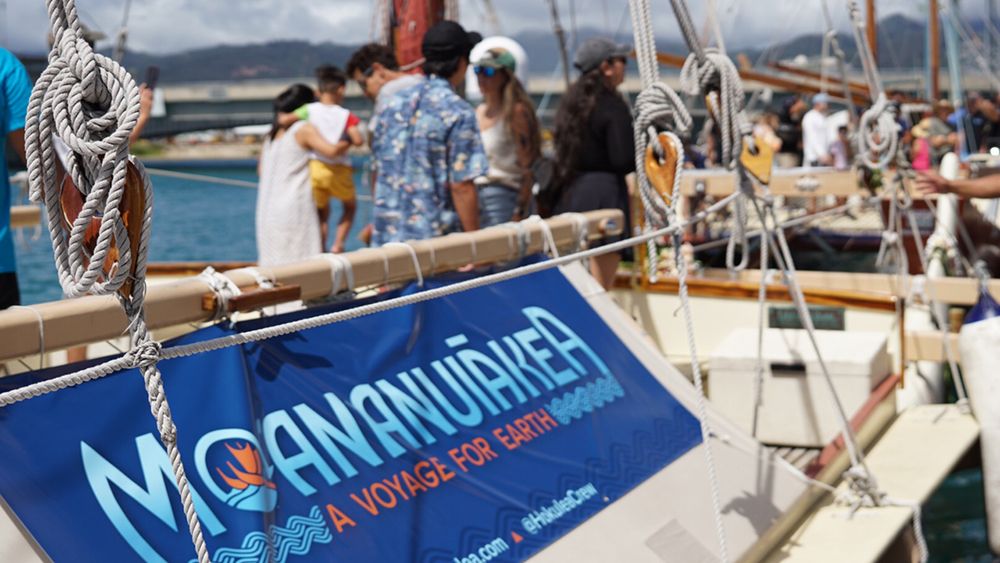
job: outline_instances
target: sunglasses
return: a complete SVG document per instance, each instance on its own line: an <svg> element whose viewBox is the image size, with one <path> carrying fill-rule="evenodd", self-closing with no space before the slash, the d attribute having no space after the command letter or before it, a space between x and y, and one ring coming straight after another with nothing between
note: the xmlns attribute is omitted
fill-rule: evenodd
<svg viewBox="0 0 1000 563"><path fill-rule="evenodd" d="M488 78L496 76L499 72L499 69L492 67L476 65L474 68L474 73L479 76L483 76Z"/></svg>
<svg viewBox="0 0 1000 563"><path fill-rule="evenodd" d="M364 92L367 90L367 80L373 75L374 71L374 67L370 67L362 72L362 77L356 81Z"/></svg>

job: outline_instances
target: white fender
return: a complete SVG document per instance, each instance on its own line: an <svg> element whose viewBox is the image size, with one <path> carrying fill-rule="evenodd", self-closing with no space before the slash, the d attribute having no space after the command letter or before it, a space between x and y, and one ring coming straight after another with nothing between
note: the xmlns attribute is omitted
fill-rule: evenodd
<svg viewBox="0 0 1000 563"><path fill-rule="evenodd" d="M975 307L968 315L959 335L959 348L962 364L961 368L968 391L971 405L980 425L980 437L983 471L983 483L987 513L987 528L990 547L993 553L1000 553L1000 305L984 292Z"/></svg>

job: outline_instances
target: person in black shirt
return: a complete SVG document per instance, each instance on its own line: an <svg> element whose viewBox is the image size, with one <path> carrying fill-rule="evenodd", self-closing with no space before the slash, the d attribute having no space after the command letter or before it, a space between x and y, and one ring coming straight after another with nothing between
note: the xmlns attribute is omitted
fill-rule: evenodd
<svg viewBox="0 0 1000 563"><path fill-rule="evenodd" d="M556 213L587 211L612 208L621 209L625 216L624 237L631 233L629 196L625 176L635 170L634 142L631 111L616 88L624 82L627 55L632 51L630 46L616 44L604 38L593 38L582 44L575 54L574 65L583 73L564 95L556 115L555 145L557 158L557 181L563 190L554 209ZM591 274L606 288L611 287L620 259L620 254L610 253L591 259ZM621 239L604 238L601 244Z"/></svg>

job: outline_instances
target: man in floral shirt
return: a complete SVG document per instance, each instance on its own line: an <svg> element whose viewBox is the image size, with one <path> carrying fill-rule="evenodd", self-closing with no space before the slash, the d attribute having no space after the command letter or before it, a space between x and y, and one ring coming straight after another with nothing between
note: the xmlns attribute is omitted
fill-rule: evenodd
<svg viewBox="0 0 1000 563"><path fill-rule="evenodd" d="M459 230L470 231L478 229L478 202L474 178L486 174L488 166L473 108L454 92L465 76L470 50L482 39L478 33L465 31L458 23L444 20L427 31L422 44L426 80L397 93L383 103L373 121L372 152L378 168L375 190L373 245L378 246L389 242L431 238Z"/></svg>

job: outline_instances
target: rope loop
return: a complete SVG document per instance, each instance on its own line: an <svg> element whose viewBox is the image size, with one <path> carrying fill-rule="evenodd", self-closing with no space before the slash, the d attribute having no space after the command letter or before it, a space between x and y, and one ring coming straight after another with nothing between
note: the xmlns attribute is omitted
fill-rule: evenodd
<svg viewBox="0 0 1000 563"><path fill-rule="evenodd" d="M208 266L197 277L198 280L204 282L215 297L215 310L213 313L212 321L218 321L224 319L228 316L228 305L229 299L240 294L241 290L229 277Z"/></svg>
<svg viewBox="0 0 1000 563"><path fill-rule="evenodd" d="M325 253L318 255L329 262L331 270L331 290L327 298L333 298L338 296L343 291L347 291L346 295L349 300L355 296L355 281L353 267L350 261L340 254Z"/></svg>
<svg viewBox="0 0 1000 563"><path fill-rule="evenodd" d="M383 244L381 248L401 248L407 250L413 262L413 265L418 287L424 287L424 278L419 258L412 242L406 241L408 242L390 242ZM387 255L383 254L383 256L387 261Z"/></svg>
<svg viewBox="0 0 1000 563"><path fill-rule="evenodd" d="M752 126L743 113L745 102L745 92L737 69L729 57L715 49L706 49L702 58L692 52L685 61L680 74L681 88L690 95L706 94L706 102L713 121L718 124L722 143L720 155L721 163L729 169L736 169L744 141L748 141L752 132Z"/></svg>
<svg viewBox="0 0 1000 563"><path fill-rule="evenodd" d="M897 158L897 150L899 138L899 127L896 120L896 107L889 103L884 93L880 93L873 105L863 112L860 118L857 138L858 146L858 158L866 167L872 170L882 170L891 162Z"/></svg>

